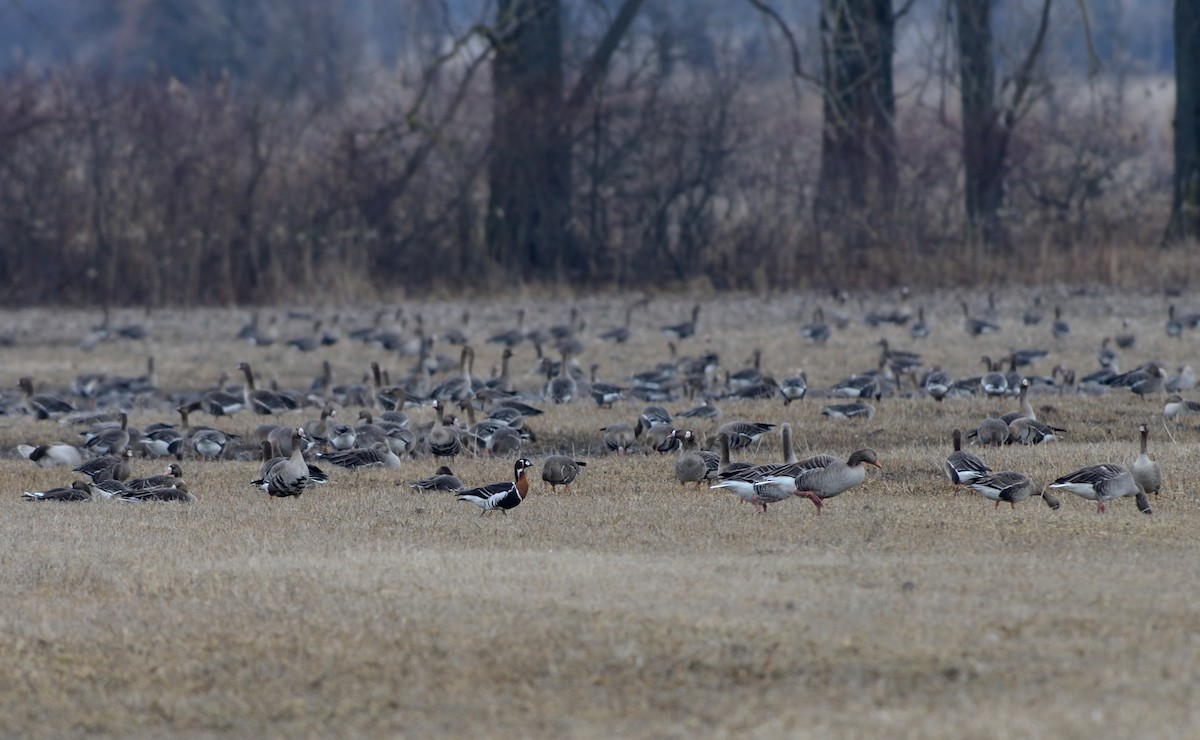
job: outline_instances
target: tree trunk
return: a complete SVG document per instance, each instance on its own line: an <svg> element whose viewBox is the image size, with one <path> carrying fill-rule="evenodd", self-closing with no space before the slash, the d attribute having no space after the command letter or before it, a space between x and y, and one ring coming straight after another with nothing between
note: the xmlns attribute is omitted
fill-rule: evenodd
<svg viewBox="0 0 1200 740"><path fill-rule="evenodd" d="M490 190L485 226L488 256L511 277L534 271L556 277L562 269L561 250L568 248L570 209L570 140L561 115L564 98L562 63L561 9L559 0L497 0L498 19L493 70L494 105L492 129L492 147L488 177Z"/></svg>
<svg viewBox="0 0 1200 740"><path fill-rule="evenodd" d="M857 215L853 222L859 224L857 243L867 238L866 225L873 220L890 215L897 186L894 85L893 81L894 21L890 0L822 0L820 20L824 73L822 153L816 208L819 224L839 221L850 212Z"/></svg>
<svg viewBox="0 0 1200 740"><path fill-rule="evenodd" d="M996 107L995 73L990 20L992 0L955 0L960 68L966 215L969 242L996 245L1005 242L999 212L1003 203L1006 154L1009 138L1009 133Z"/></svg>
<svg viewBox="0 0 1200 740"><path fill-rule="evenodd" d="M1174 170L1172 211L1165 238L1169 242L1192 240L1200 237L1200 0L1176 0L1174 8L1175 75L1176 79L1176 108L1174 120Z"/></svg>

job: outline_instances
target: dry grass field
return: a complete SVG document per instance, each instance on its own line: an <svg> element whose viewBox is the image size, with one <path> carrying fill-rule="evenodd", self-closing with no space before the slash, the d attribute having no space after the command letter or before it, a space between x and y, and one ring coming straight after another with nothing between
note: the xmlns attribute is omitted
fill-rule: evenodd
<svg viewBox="0 0 1200 740"><path fill-rule="evenodd" d="M1089 463L1133 460L1139 423L1146 422L1167 482L1149 517L1124 498L1099 515L1093 504L1064 493L1059 512L1035 499L1000 509L970 491L954 496L941 471L951 430L1016 407L1016 400L884 398L872 422L822 418L820 397L786 407L779 401L718 401L724 418L793 423L799 455L876 448L884 465L861 486L827 502L821 516L802 498L778 503L762 516L727 493L678 487L671 455L609 456L596 430L614 420L634 421L644 403L628 399L605 411L585 398L527 421L539 436L528 457L566 450L589 463L570 492L535 492L507 516L396 484L432 473L433 460L421 456L398 471L330 471L332 482L297 499L272 499L250 485L257 462L182 462L196 504L33 503L20 494L72 481L65 469L40 469L10 452L21 442L75 441L75 428L16 415L0 416L0 686L0 736L813 737L1188 737L1200 726L1200 502L1194 483L1200 439L1195 422L1165 422L1161 402L1117 390L1106 396L1040 394L1031 398L1040 418L1069 430L1066 440L1035 446L976 450L993 468L1025 471L1041 484ZM1167 339L1165 298L1097 293L1046 296L1043 324L1023 326L1029 295L999 295L1000 334L972 339L963 332L960 297L981 314L987 302L976 295L923 297L932 335L913 341L902 327L864 325L862 315L891 301L881 296L823 307L850 320L823 346L809 345L797 333L818 303L811 295L704 299L698 335L679 344L680 355L716 350L725 369L740 369L755 347L777 377L803 367L814 391L877 363L881 336L960 376L981 371L979 356L1037 346L1052 352L1029 371L1047 375L1060 362L1085 375L1104 336L1135 332L1138 343L1120 354L1123 370L1154 357L1170 369L1197 360L1197 335ZM145 322L151 338L77 348L96 315L20 310L0 318L3 386L28 373L46 387L66 387L79 372L140 375L148 353L156 356L160 389L203 388L246 359L283 387L305 387L328 358L341 381L357 380L373 359L399 375L413 360L348 340L312 353L234 342L245 311L115 312L113 323ZM668 357L658 326L686 319L691 300L657 299L633 318L633 339L616 347L594 337L623 319L626 297L578 302L585 325L582 363L613 383ZM514 305L474 305L468 326L484 375L501 352L481 340L516 323ZM452 467L470 486L506 479L512 461L462 457ZM462 304L405 305L435 332L457 325ZM571 302L529 298L526 327L561 323ZM528 344L517 347L513 375L526 390L540 387ZM194 418L247 436L263 419L244 412L230 419ZM131 414L131 425L172 418L164 404L146 403ZM1048 325L1059 302L1073 333L1056 341ZM779 460L778 433L747 457ZM282 339L307 331L310 322L279 319ZM375 313L342 311L343 334ZM135 474L155 472L163 462L137 459ZM409 409L414 425L432 418L429 408ZM308 408L284 418L292 424L317 416ZM663 404L675 413L695 404L682 400Z"/></svg>

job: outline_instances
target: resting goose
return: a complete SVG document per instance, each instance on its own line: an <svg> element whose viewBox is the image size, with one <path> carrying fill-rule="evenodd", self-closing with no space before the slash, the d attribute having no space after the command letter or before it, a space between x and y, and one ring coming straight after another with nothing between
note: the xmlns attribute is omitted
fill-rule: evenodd
<svg viewBox="0 0 1200 740"><path fill-rule="evenodd" d="M823 416L840 419L854 419L861 418L869 421L873 419L876 410L873 405L861 401L853 403L827 405L823 407L821 412Z"/></svg>
<svg viewBox="0 0 1200 740"><path fill-rule="evenodd" d="M579 473L582 466L586 466L586 462L576 460L571 457L560 455L550 455L544 459L542 470L543 487L548 483L553 491L559 485L563 485L569 493L570 486L575 480Z"/></svg>
<svg viewBox="0 0 1200 740"><path fill-rule="evenodd" d="M401 467L401 460L385 443L379 442L368 448L357 448L329 453L319 453L317 457L337 466L353 470L375 467L397 469Z"/></svg>
<svg viewBox="0 0 1200 740"><path fill-rule="evenodd" d="M622 456L626 454L636 441L636 436L632 425L626 422L618 422L599 429L603 432L603 441L608 449Z"/></svg>
<svg viewBox="0 0 1200 740"><path fill-rule="evenodd" d="M121 455L106 455L92 459L75 468L72 472L78 472L87 475L95 482L99 482L110 479L121 481L127 480L132 472L127 460L132 456L132 451L126 449Z"/></svg>
<svg viewBox="0 0 1200 740"><path fill-rule="evenodd" d="M831 334L831 328L825 321L823 310L819 307L814 310L812 321L804 325L800 328L800 335L812 342L818 344L822 344L830 338Z"/></svg>
<svg viewBox="0 0 1200 740"><path fill-rule="evenodd" d="M1162 481L1162 474L1159 464L1148 456L1147 448L1148 444L1148 428L1147 424L1140 424L1139 429L1141 437L1140 442L1140 453L1131 465L1130 470L1136 483L1143 493L1148 494L1152 493L1157 496L1160 492Z"/></svg>
<svg viewBox="0 0 1200 740"><path fill-rule="evenodd" d="M1022 417L1013 420L1008 426L1007 444L1019 443L1025 445L1039 444L1046 441L1056 440L1065 430L1061 428L1051 426L1032 418Z"/></svg>
<svg viewBox="0 0 1200 740"><path fill-rule="evenodd" d="M882 466L874 450L867 448L858 450L851 454L846 463L835 459L825 466L804 470L795 479L796 495L806 496L812 500L820 516L823 500L834 497L862 483L865 478L864 464L873 465L882 470Z"/></svg>
<svg viewBox="0 0 1200 740"><path fill-rule="evenodd" d="M41 491L29 491L23 492L23 499L28 500L64 502L84 502L93 500L91 489L87 482L76 480L68 487L62 487Z"/></svg>
<svg viewBox="0 0 1200 740"><path fill-rule="evenodd" d="M496 483L460 492L456 498L460 501L467 501L481 508L481 516L492 510L499 509L504 513L520 504L529 492L529 483L526 470L534 465L527 458L519 458L514 465L514 481Z"/></svg>
<svg viewBox="0 0 1200 740"><path fill-rule="evenodd" d="M969 484L991 472L990 468L971 452L961 450L961 431L954 428L952 435L953 450L946 460L945 465L947 476L954 485L956 493L959 486L963 484Z"/></svg>
<svg viewBox="0 0 1200 740"><path fill-rule="evenodd" d="M253 372L249 363L241 362L237 367L245 376L245 384L243 392L243 400L244 406L251 409L256 413L262 415L280 414L298 408L296 401L289 396L275 391L256 388Z"/></svg>
<svg viewBox="0 0 1200 740"><path fill-rule="evenodd" d="M167 502L192 503L197 501L196 497L188 491L185 484L180 480L169 486L157 487L140 490L133 490L118 494L115 497L123 501L136 502L150 501Z"/></svg>
<svg viewBox="0 0 1200 740"><path fill-rule="evenodd" d="M75 408L67 401L57 396L50 394L34 394L33 389L32 379L28 377L21 377L17 383L24 395L24 401L29 411L39 420L54 418L74 412Z"/></svg>
<svg viewBox="0 0 1200 740"><path fill-rule="evenodd" d="M166 469L164 473L135 479L128 480L124 485L127 490L135 491L170 486L182 481L182 472L179 464L171 463Z"/></svg>
<svg viewBox="0 0 1200 740"><path fill-rule="evenodd" d="M680 453L675 463L675 476L681 487L693 482L698 488L708 476L707 466L704 460L696 451L696 442L694 433L690 430L674 430L671 436L681 441Z"/></svg>
<svg viewBox="0 0 1200 740"><path fill-rule="evenodd" d="M1106 502L1129 496L1135 497L1139 510L1143 513L1152 513L1144 494L1138 485L1129 469L1119 464L1107 463L1085 467L1062 477L1050 484L1051 488L1062 489L1088 500L1096 501L1098 505L1097 513L1106 513Z"/></svg>
<svg viewBox="0 0 1200 740"><path fill-rule="evenodd" d="M982 319L972 318L966 301L961 303L964 316L964 328L967 333L973 336L979 336L998 332L1000 328L998 325L990 321Z"/></svg>
<svg viewBox="0 0 1200 740"><path fill-rule="evenodd" d="M677 414L681 418L689 418L714 420L720 418L721 414L721 410L716 405L712 403L711 399L705 398L701 405Z"/></svg>
<svg viewBox="0 0 1200 740"><path fill-rule="evenodd" d="M119 455L130 446L131 437L128 426L128 418L126 413L122 412L119 416L119 427L98 427L78 433L85 438L84 447L90 450L97 455Z"/></svg>
<svg viewBox="0 0 1200 740"><path fill-rule="evenodd" d="M1194 389L1196 385L1196 376L1193 368L1189 365L1184 365L1179 368L1177 373L1169 378L1164 385L1164 390L1170 393L1176 393L1190 391Z"/></svg>
<svg viewBox="0 0 1200 740"><path fill-rule="evenodd" d="M1167 400L1164 406L1163 413L1165 418L1174 420L1185 414L1196 414L1200 413L1200 402L1184 399L1179 395L1172 395Z"/></svg>
<svg viewBox="0 0 1200 740"><path fill-rule="evenodd" d="M55 443L48 445L31 446L27 445L19 445L17 449L18 454L34 463L39 467L46 468L62 466L74 469L82 465L82 458L78 449L74 446L63 443Z"/></svg>
<svg viewBox="0 0 1200 740"><path fill-rule="evenodd" d="M408 483L410 487L415 490L456 493L462 490L463 484L461 480L453 474L450 468L446 466L440 466L433 476Z"/></svg>
<svg viewBox="0 0 1200 740"><path fill-rule="evenodd" d="M614 327L599 334L599 338L605 340L617 343L623 343L629 339L631 335L631 319L633 311L637 308L645 305L649 302L649 298L642 298L626 307L624 320L624 324L621 326Z"/></svg>

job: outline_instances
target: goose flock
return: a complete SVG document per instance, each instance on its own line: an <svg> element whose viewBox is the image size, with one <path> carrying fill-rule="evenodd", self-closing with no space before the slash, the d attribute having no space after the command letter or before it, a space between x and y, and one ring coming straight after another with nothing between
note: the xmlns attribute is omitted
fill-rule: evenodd
<svg viewBox="0 0 1200 740"><path fill-rule="evenodd" d="M953 447L944 465L954 492L963 486L1000 506L1039 497L1053 510L1061 508L1055 492L1065 491L1097 504L1099 513L1119 498L1134 497L1139 511L1151 513L1148 497L1162 489L1162 473L1147 452L1148 426L1140 425L1141 451L1131 463L1098 462L1039 486L1026 472L990 469L983 458L988 447L1040 445L1071 434L1061 420L1039 420L1030 396L1125 395L1129 399L1165 398L1161 416L1169 421L1200 412L1200 403L1184 397L1196 384L1189 365L1169 374L1166 364L1151 358L1122 373L1120 353L1135 349L1136 332L1106 337L1095 352L1097 368L1078 372L1059 361L1046 376L1028 370L1047 363L1075 336L1061 305L1044 333L1049 346L1008 349L1002 358L982 342L1004 333L1005 322L991 295L983 312L961 300L961 325L930 307L907 308L907 291L899 303L862 310L861 325L894 334L877 340L873 366L816 387L802 367L772 375L765 349L755 348L745 367L726 367L705 329L704 306L696 303L680 321L641 326L635 317L650 299L630 301L621 324L589 333L583 310L572 309L567 323L543 328L525 326L530 311L515 309L516 325L483 333L472 327L470 310L435 334L420 316L380 310L369 324L342 334L340 317L311 319L310 332L284 340L291 317L272 316L264 329L259 315L229 339L251 348L286 348L294 366L310 353L335 350L344 358L360 346L414 363L394 380L385 361L365 362L362 382L337 384L329 358L312 364L316 375L305 388L261 382L254 357L232 364L213 387L163 388L152 355L143 375L82 372L67 386L51 387L26 374L0 394L0 415L71 429L69 440L17 445L15 453L39 467L64 467L87 477L50 490L23 492L27 500L71 502L97 500L196 502L181 473L183 461L194 470L225 460L259 460L259 475L246 483L276 498L292 498L331 482L332 469L398 471L412 491L448 492L487 511L514 509L530 492L531 452L542 450L542 485L569 490L588 464L576 450L620 458L633 452L672 457L677 484L731 493L760 512L790 498L808 498L820 513L825 502L866 482L866 467L884 468L871 447L796 459L791 422L723 418L726 403L770 419L795 403L818 397L827 424L860 425L885 420L889 404L904 398L942 406L975 396L1017 405L1017 409L976 420L974 427L946 430ZM773 329L805 352L835 354L841 333L855 321L846 299L834 294L836 308L819 307ZM930 362L920 352L891 346L900 330L916 343L940 333L968 346L979 342L981 373ZM606 417L591 441L557 439L536 427L548 407L586 406ZM583 371L582 356L612 360L619 346L649 335L665 346L667 358L648 366L622 368L608 380L598 377L601 361ZM512 479L468 488L450 467L459 456L514 460ZM127 331L91 331L79 345L86 352L107 341L144 342L155 333L153 325ZM785 453L780 463L754 464L730 459L734 451L754 451L778 433ZM1182 315L1169 306L1164 335L1175 341L1200 324L1200 315ZM172 461L159 475L132 480L129 462L136 457ZM485 346L499 349L499 362L485 378L475 372L476 353ZM238 415L262 418L252 434L237 434L221 422ZM403 472L430 459L437 472L419 480ZM165 416L142 429L129 423L134 411ZM1040 300L1019 318L1026 328L1042 322ZM529 355L537 356L528 374L510 369ZM456 358L435 350L454 346Z"/></svg>

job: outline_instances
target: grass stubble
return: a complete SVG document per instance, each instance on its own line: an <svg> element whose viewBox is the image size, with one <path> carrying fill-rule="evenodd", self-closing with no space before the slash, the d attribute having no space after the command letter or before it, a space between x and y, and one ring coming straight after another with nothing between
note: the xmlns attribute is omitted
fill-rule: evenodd
<svg viewBox="0 0 1200 740"><path fill-rule="evenodd" d="M954 497L941 472L950 434L1015 401L886 399L871 423L837 423L819 416L820 403L721 402L725 417L793 423L798 448L842 455L867 444L879 451L885 470L828 504L819 519L806 500L783 502L761 517L727 494L678 488L670 456L601 455L598 427L637 416L638 402L599 411L586 399L529 421L544 442L571 439L588 465L570 493L535 492L507 517L395 484L431 473L432 461L418 458L399 472L333 470L333 482L296 500L272 500L248 485L257 463L185 463L196 505L38 504L22 501L19 492L62 484L70 476L10 458L0 461L0 683L0 735L37 737L71 735L749 737L1181 737L1200 724L1200 614L1196 428L1163 423L1160 404L1122 393L1100 398L1036 396L1038 416L1072 430L1062 443L979 452L996 469L1022 469L1042 484L1085 464L1133 459L1139 422L1152 423L1151 449L1168 479L1153 516L1141 516L1127 499L1104 515L1069 493L1056 513L1034 498L1011 511L966 492ZM976 372L978 356L1034 344L1055 348L1052 359L1086 369L1100 338L1130 320L1145 332L1131 355L1182 364L1195 345L1165 340L1157 301L1077 298L1072 337L1056 345L1046 325L1026 328L1011 320L999 339L966 339L949 299L931 338L919 346L897 330L852 325L817 349L765 321L747 322L750 307L792 317L809 306L769 307L750 299L708 303L708 333L682 344L684 354L711 345L732 368L757 345L775 374L805 366L813 386L828 386L851 370L873 367L881 335L961 374ZM198 348L194 337L161 330L153 346L164 384L201 386L241 358L266 366L285 384L316 374L322 356L232 344L233 318L200 321L218 338ZM90 354L53 343L2 349L5 370L63 383L88 365L135 370L145 349L133 344L102 345ZM666 356L664 339L646 328L616 351L593 341L583 359L601 363L600 376L615 381ZM2 445L62 438L72 432L54 423L9 417L0 422ZM505 479L511 461L462 458L453 467L470 486ZM353 373L375 358L398 366L395 356L341 344L324 356ZM650 328L687 312L681 302L644 321ZM534 388L529 348L521 348L520 383ZM748 457L778 460L778 435ZM243 414L225 426L247 434L260 420ZM619 324L621 304L591 307ZM163 415L140 412L130 423L144 424ZM138 459L138 474L160 466ZM481 361L499 351L480 345Z"/></svg>

